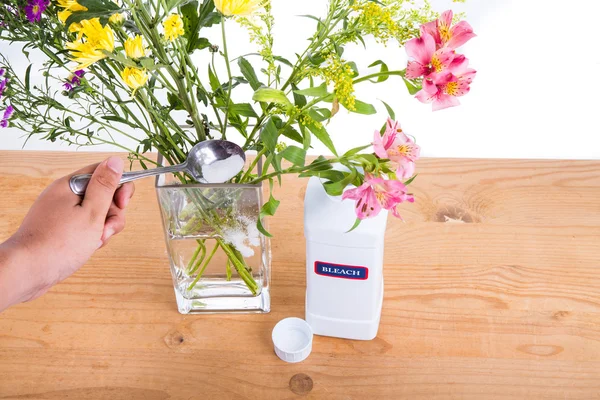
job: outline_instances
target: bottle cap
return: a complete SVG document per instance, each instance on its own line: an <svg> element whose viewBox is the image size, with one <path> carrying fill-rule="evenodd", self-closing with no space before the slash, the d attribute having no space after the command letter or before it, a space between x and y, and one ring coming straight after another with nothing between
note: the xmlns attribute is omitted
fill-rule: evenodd
<svg viewBox="0 0 600 400"><path fill-rule="evenodd" d="M280 321L274 328L272 333L272 337L275 352L279 358L288 363L297 363L306 359L312 351L312 347L313 333L311 328L307 322L299 318L287 318Z"/></svg>

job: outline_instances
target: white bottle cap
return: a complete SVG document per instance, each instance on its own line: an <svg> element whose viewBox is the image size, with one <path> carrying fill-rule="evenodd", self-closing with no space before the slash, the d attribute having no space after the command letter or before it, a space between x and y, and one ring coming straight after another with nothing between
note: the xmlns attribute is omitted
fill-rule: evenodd
<svg viewBox="0 0 600 400"><path fill-rule="evenodd" d="M272 337L275 352L280 359L289 363L295 363L303 361L308 357L312 350L313 333L311 328L307 322L299 318L287 318L280 321L274 328L272 333Z"/></svg>

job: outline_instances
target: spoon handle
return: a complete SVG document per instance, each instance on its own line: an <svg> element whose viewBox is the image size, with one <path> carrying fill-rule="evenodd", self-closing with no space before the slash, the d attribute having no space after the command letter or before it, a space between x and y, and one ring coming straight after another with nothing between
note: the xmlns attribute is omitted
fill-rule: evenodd
<svg viewBox="0 0 600 400"><path fill-rule="evenodd" d="M186 163L177 165L145 170L140 171L128 172L123 173L122 177L119 183L121 185L125 183L148 177L166 173L179 172L186 168ZM72 192L80 196L84 196L92 174L82 174L71 177L69 184Z"/></svg>

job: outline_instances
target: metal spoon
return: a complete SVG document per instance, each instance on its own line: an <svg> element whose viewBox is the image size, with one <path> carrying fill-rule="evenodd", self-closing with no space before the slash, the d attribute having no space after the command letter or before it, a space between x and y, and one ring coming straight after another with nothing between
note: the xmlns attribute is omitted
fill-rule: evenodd
<svg viewBox="0 0 600 400"><path fill-rule="evenodd" d="M225 182L237 175L243 167L245 162L245 154L241 147L231 142L222 140L209 140L198 143L194 146L189 153L187 159L184 163L178 165L140 171L123 173L120 183L121 184L140 179L161 174L179 172L186 172L198 182L212 184ZM74 175L70 180L70 187L73 193L82 196L84 195L92 174ZM213 173L206 177L204 176L208 166L224 160L231 160L232 164L229 171L220 171L216 178ZM236 156L240 158L237 163L232 159Z"/></svg>

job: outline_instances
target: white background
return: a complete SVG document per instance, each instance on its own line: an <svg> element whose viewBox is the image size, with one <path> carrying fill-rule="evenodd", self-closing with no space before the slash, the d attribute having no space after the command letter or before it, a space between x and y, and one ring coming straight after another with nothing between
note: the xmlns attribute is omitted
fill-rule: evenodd
<svg viewBox="0 0 600 400"><path fill-rule="evenodd" d="M468 0L466 4L455 4L448 0L433 0L434 9L441 11L451 7L454 11L464 11L478 36L460 49L471 61L471 66L478 71L470 94L461 99L462 106L433 113L429 105L425 105L410 97L399 79L392 78L384 84L360 86L358 90L359 98L375 105L382 114L369 117L359 116L342 111L328 127L340 151L370 142L373 130L381 126L385 117L385 110L378 99L384 100L393 106L405 131L416 137L423 150L421 155L442 157L600 159L600 130L598 116L600 112L600 46L598 42L600 2L593 0ZM277 52L292 57L293 52L303 48L305 39L311 34L312 23L295 16L301 14L323 14L324 0L273 0L277 27L276 32ZM377 59L383 59L394 69L403 69L406 63L405 51L394 46L370 46L366 52L360 47L348 49L345 57L359 62L361 69ZM0 130L0 149L20 149L23 145L23 133L13 129ZM13 60L19 70L24 71L27 65L18 48L0 42L0 52ZM76 150L63 144L39 141L32 137L25 149ZM231 33L232 56L244 54L250 50L244 40L237 40L235 29ZM313 153L326 154L324 147L316 144ZM108 150L105 146L94 150Z"/></svg>

